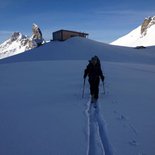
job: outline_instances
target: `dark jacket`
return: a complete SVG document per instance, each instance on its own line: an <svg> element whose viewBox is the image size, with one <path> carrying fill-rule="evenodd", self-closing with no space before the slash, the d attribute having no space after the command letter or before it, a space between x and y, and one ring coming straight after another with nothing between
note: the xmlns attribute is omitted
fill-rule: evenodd
<svg viewBox="0 0 155 155"><path fill-rule="evenodd" d="M90 61L86 68L84 72L84 77L85 79L88 75L89 79L89 81L94 81L99 80L100 77L102 81L104 81L104 77L101 69L100 63L98 63L95 65L93 65L91 61Z"/></svg>

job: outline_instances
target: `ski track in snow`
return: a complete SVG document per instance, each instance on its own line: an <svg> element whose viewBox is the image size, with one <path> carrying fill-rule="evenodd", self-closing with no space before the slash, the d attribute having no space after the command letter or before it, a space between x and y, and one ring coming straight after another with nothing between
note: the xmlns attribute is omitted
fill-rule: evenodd
<svg viewBox="0 0 155 155"><path fill-rule="evenodd" d="M100 113L100 110L99 103L97 103L97 107L95 109L91 102L89 101L87 104L86 115L88 119L88 142L87 155L113 155L112 145L110 144L107 133L106 124L102 117Z"/></svg>

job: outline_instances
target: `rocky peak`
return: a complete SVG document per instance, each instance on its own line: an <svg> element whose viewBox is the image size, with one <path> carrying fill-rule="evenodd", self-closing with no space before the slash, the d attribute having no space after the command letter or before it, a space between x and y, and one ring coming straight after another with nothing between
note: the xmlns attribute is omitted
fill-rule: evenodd
<svg viewBox="0 0 155 155"><path fill-rule="evenodd" d="M10 40L11 41L12 41L23 39L27 37L25 36L19 32L14 32L11 37Z"/></svg>
<svg viewBox="0 0 155 155"><path fill-rule="evenodd" d="M14 32L9 39L4 42L5 43L0 44L0 59L4 58L21 53L36 47L41 45L45 42L42 36L42 33L38 25L34 24L32 26L32 36L30 37L26 36L19 32Z"/></svg>
<svg viewBox="0 0 155 155"><path fill-rule="evenodd" d="M39 26L34 23L32 26L32 35L31 39L35 41L38 45L41 45L44 41L43 36L42 38L42 33L39 27Z"/></svg>
<svg viewBox="0 0 155 155"><path fill-rule="evenodd" d="M155 24L155 16L146 18L145 19L141 26L141 35L145 36L147 33L147 29L151 27L151 26Z"/></svg>

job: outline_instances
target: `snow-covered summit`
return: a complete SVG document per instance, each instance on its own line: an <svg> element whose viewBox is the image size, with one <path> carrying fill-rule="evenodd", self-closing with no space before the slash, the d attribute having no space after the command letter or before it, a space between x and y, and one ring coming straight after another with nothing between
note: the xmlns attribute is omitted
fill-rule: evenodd
<svg viewBox="0 0 155 155"><path fill-rule="evenodd" d="M36 24L34 25L33 23L32 32L33 32L31 37L26 36L19 32L14 32L11 36L10 38L0 45L0 59L1 59L18 54L34 48L38 46L38 44L42 43L43 42L41 30L39 28Z"/></svg>
<svg viewBox="0 0 155 155"><path fill-rule="evenodd" d="M145 18L142 24L132 31L128 33L128 34L118 39L111 43L111 44L116 45L132 47L141 46L154 46L155 44L155 16L151 17Z"/></svg>
<svg viewBox="0 0 155 155"><path fill-rule="evenodd" d="M17 39L21 40L19 39L23 39L27 38L27 37L19 32L14 32L11 37L10 40L13 41L17 40Z"/></svg>

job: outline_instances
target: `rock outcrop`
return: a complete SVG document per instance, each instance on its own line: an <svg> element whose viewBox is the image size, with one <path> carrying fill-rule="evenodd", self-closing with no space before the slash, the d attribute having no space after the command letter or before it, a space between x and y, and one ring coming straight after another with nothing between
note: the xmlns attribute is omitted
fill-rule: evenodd
<svg viewBox="0 0 155 155"><path fill-rule="evenodd" d="M42 33L39 27L37 26L39 25L33 24L32 29L32 36L30 37L27 36L22 34L19 32L14 32L11 36L10 38L0 45L0 59L15 55L26 51L32 49L41 45L45 42L42 36Z"/></svg>
<svg viewBox="0 0 155 155"><path fill-rule="evenodd" d="M141 26L141 35L145 36L147 33L147 29L151 27L151 26L155 24L155 16L146 18L145 19Z"/></svg>
<svg viewBox="0 0 155 155"><path fill-rule="evenodd" d="M44 40L42 36L42 33L38 25L34 24L33 23L32 29L32 33L33 33L31 37L31 39L35 41L39 47L44 41Z"/></svg>

